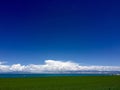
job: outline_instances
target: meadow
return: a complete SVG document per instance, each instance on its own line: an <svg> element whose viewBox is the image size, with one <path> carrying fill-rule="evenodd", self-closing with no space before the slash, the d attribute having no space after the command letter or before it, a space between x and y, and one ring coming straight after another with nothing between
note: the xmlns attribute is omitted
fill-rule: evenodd
<svg viewBox="0 0 120 90"><path fill-rule="evenodd" d="M33 78L0 78L0 90L120 90L120 76L62 76L60 77L49 77Z"/></svg>

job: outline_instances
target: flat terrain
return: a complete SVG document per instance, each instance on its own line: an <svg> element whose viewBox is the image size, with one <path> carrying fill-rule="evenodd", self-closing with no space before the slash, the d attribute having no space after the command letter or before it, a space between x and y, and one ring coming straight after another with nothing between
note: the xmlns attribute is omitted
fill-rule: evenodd
<svg viewBox="0 0 120 90"><path fill-rule="evenodd" d="M75 76L66 77L66 76L64 77L50 77L34 78L0 78L0 90L120 90L120 76L79 76L73 77Z"/></svg>

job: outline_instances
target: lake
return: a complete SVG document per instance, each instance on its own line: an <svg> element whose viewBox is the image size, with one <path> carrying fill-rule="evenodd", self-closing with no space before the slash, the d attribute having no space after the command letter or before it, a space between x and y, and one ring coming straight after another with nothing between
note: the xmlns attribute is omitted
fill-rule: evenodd
<svg viewBox="0 0 120 90"><path fill-rule="evenodd" d="M65 76L109 76L111 74L0 74L0 78L23 78L27 77L25 78L34 77L52 77Z"/></svg>

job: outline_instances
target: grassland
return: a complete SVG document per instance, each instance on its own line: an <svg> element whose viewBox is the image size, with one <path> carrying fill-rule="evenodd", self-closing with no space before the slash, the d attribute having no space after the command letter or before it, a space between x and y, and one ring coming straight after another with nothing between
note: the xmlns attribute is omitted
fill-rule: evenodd
<svg viewBox="0 0 120 90"><path fill-rule="evenodd" d="M35 78L0 78L0 90L120 90L120 76L79 76L73 77L75 76L72 76L68 77L51 77Z"/></svg>

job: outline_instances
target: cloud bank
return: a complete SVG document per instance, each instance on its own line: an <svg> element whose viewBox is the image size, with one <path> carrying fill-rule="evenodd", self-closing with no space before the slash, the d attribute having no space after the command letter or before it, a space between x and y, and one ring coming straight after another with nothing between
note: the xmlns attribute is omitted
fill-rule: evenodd
<svg viewBox="0 0 120 90"><path fill-rule="evenodd" d="M76 63L69 61L65 61L49 60L45 60L45 63L41 65L42 64L38 65L34 64L24 65L19 64L7 65L3 64L5 63L0 62L0 73L4 73L15 72L30 73L61 73L70 72L74 72L89 71L120 71L120 66L82 66L77 63Z"/></svg>

